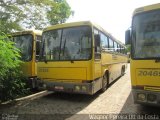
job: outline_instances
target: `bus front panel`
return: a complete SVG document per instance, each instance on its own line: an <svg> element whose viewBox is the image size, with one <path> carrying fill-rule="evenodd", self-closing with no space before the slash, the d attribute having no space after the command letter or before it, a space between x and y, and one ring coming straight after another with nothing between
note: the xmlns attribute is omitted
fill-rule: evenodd
<svg viewBox="0 0 160 120"><path fill-rule="evenodd" d="M133 91L134 99L136 103L143 103L157 105L155 104L160 105L160 60L159 62L160 56L160 10L153 10L144 12L138 14L133 17L132 30L132 45L131 58L132 56L131 65L131 78Z"/></svg>

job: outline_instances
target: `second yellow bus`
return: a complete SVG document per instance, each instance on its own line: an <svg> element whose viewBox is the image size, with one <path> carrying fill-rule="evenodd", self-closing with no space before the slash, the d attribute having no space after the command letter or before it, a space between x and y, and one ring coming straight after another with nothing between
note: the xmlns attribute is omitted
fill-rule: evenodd
<svg viewBox="0 0 160 120"><path fill-rule="evenodd" d="M26 76L29 78L29 81L28 81L31 88L37 88L36 82L37 78L37 61L39 58L40 47L41 41L42 31L36 30L29 30L25 31L12 33L12 38L15 43L16 47L20 49L21 53L22 61L24 62L21 67L24 74Z"/></svg>

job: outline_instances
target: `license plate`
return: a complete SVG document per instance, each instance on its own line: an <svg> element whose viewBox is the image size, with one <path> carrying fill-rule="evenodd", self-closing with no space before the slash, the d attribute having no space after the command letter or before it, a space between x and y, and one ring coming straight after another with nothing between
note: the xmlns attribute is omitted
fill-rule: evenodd
<svg viewBox="0 0 160 120"><path fill-rule="evenodd" d="M62 86L55 86L55 89L58 90L64 90L64 87Z"/></svg>

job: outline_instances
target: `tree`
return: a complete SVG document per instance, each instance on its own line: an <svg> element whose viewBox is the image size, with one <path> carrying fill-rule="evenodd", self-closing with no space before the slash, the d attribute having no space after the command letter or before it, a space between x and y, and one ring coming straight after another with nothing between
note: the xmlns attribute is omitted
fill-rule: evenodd
<svg viewBox="0 0 160 120"><path fill-rule="evenodd" d="M49 21L50 24L53 25L59 23L64 23L69 16L71 15L71 11L69 6L65 0L55 0L57 4L56 4L53 6L51 8L47 13L47 17Z"/></svg>
<svg viewBox="0 0 160 120"><path fill-rule="evenodd" d="M15 46L14 43L9 40L8 36L7 36L4 34L0 34L0 101L3 101L16 98L20 95L24 95L28 93L29 91L29 90L26 83L27 79L28 78L24 77L22 72L20 69L20 64L23 62L20 60L20 56L19 51Z"/></svg>
<svg viewBox="0 0 160 120"><path fill-rule="evenodd" d="M0 3L0 31L7 33L13 30L13 29L17 30L21 30L22 28L18 25L21 19L22 13L22 11L17 7L19 6L14 5L15 3L10 0L10 1L1 0Z"/></svg>
<svg viewBox="0 0 160 120"><path fill-rule="evenodd" d="M67 18L71 15L71 9L66 0L1 0L0 3L0 31L3 32L8 33L10 32L24 29L29 28L41 29L49 25L58 24L56 23L61 23L65 22Z"/></svg>

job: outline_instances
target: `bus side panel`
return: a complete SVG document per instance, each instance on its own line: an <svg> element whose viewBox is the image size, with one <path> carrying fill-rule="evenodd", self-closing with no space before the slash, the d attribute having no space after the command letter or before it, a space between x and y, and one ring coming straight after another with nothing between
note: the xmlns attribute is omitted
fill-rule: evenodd
<svg viewBox="0 0 160 120"><path fill-rule="evenodd" d="M109 71L109 81L111 82L117 78L121 76L121 72L123 66L125 70L126 69L127 63L127 56L123 55L115 54L116 53L111 53L103 52L102 55L102 70L104 75L105 73L105 71Z"/></svg>

